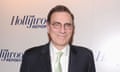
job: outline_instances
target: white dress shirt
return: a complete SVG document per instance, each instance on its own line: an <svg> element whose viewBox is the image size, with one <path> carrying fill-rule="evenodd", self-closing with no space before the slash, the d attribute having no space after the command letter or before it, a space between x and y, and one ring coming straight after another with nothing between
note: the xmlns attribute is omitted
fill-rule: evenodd
<svg viewBox="0 0 120 72"><path fill-rule="evenodd" d="M69 60L70 46L68 45L66 45L65 48L64 48L61 50L59 50L63 52L63 55L61 57L61 62L60 60L62 68L62 72L68 72L68 68ZM51 41L50 46L50 54L51 58L50 56L51 60L52 72L55 72L55 68L54 70L55 67L54 67L57 56L56 53L60 51L56 49L58 48L55 48L55 47Z"/></svg>

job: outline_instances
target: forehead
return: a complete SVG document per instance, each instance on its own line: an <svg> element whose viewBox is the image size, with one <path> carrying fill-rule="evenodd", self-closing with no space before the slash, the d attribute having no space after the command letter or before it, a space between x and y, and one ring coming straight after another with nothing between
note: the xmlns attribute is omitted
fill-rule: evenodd
<svg viewBox="0 0 120 72"><path fill-rule="evenodd" d="M53 20L60 21L67 21L72 22L72 18L70 14L67 12L54 12L51 16L51 21L55 21Z"/></svg>

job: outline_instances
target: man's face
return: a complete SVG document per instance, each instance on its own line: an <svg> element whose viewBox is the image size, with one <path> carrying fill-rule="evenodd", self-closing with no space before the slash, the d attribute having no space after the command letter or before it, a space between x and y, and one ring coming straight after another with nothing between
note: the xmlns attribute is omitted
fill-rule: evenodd
<svg viewBox="0 0 120 72"><path fill-rule="evenodd" d="M73 21L69 13L65 12L55 12L51 15L51 19L49 24L47 24L48 33L50 36L52 42L55 46L59 46L63 47L67 44L68 44L70 40L73 33L73 29L74 29L73 25Z"/></svg>

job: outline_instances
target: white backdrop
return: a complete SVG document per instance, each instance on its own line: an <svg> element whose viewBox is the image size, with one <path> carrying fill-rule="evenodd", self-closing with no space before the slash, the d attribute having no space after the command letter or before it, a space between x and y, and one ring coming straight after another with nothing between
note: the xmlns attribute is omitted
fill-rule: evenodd
<svg viewBox="0 0 120 72"><path fill-rule="evenodd" d="M0 0L0 72L19 72L20 65L21 63L21 59L22 55L25 50L34 46L36 46L47 43L48 42L47 31L45 27L45 22L48 11L53 7L58 4L62 4L67 6L72 11L75 16L75 27L76 25L74 40L73 44L87 47L91 49L94 53L95 62L96 64L96 68L97 72L120 72L120 49L119 51L120 45L120 0ZM34 21L38 19L38 22Z"/></svg>

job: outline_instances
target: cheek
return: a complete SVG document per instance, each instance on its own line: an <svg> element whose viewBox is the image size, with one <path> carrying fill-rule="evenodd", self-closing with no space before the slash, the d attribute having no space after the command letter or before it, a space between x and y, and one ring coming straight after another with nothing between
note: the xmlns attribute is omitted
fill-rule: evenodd
<svg viewBox="0 0 120 72"><path fill-rule="evenodd" d="M71 37L73 33L72 31L68 31L67 34L67 35Z"/></svg>
<svg viewBox="0 0 120 72"><path fill-rule="evenodd" d="M57 30L50 29L49 32L49 34L52 36L50 37L55 37L57 34L58 33Z"/></svg>

